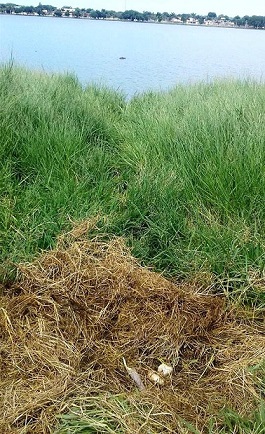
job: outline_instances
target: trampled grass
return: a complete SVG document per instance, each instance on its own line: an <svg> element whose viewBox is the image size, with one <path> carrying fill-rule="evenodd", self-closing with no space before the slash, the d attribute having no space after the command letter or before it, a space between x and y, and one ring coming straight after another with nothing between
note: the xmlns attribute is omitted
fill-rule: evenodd
<svg viewBox="0 0 265 434"><path fill-rule="evenodd" d="M101 232L125 237L134 254L142 263L177 280L197 281L202 287L211 287L213 292L224 292L232 297L236 303L246 302L250 305L249 316L264 325L265 287L264 279L265 245L265 84L249 81L218 81L177 87L166 93L146 93L127 101L123 95L110 89L94 86L84 89L73 75L60 76L28 71L9 64L0 68L0 266L0 281L6 285L14 279L17 263L31 260L38 252L54 247L56 236L72 227L72 222L96 217ZM213 423L213 432L257 432L263 426L264 412L261 408L252 422L227 410L223 426ZM115 418L109 407L105 411L106 421L97 408L90 432L96 432L98 420L105 424L106 431L126 429L121 415L131 411L143 416L134 422L139 428L151 410L136 409L118 409ZM62 428L79 433L70 415L73 430L63 419ZM88 424L90 407L82 421Z"/></svg>

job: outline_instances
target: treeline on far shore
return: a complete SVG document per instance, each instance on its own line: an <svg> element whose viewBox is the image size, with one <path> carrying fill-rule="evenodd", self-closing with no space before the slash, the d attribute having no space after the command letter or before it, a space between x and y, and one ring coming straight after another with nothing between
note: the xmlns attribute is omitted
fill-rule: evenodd
<svg viewBox="0 0 265 434"><path fill-rule="evenodd" d="M122 20L144 22L165 22L178 24L209 25L214 25L232 27L239 27L265 29L265 16L260 16L256 15L250 16L247 15L242 17L238 15L234 17L230 17L224 14L218 15L214 12L210 12L206 15L202 15L194 13L185 13L179 14L172 12L156 12L156 13L148 11L140 12L133 10L118 11L103 9L99 10L95 10L91 8L73 8L69 6L65 6L61 8L57 8L51 5L42 5L40 2L37 7L31 6L22 6L11 3L0 4L0 13L13 14L64 17L82 18L97 19Z"/></svg>

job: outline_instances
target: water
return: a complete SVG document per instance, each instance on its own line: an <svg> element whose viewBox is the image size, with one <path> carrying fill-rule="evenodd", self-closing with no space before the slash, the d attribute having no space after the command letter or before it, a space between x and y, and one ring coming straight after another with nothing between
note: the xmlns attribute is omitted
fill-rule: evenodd
<svg viewBox="0 0 265 434"><path fill-rule="evenodd" d="M215 77L253 77L264 82L265 74L265 31L199 27L122 22L97 21L80 19L65 19L46 17L16 16L0 15L0 61L10 60L11 54L16 62L31 68L57 72L71 71L75 73L84 84L91 82L100 82L124 91L128 96L150 89L166 89L178 83L199 81L200 80L208 81ZM126 60L119 60L122 55Z"/></svg>

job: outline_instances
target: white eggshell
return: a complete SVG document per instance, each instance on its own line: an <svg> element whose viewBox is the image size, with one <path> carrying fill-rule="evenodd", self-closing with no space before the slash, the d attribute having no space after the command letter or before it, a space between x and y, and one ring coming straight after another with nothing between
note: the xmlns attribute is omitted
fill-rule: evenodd
<svg viewBox="0 0 265 434"><path fill-rule="evenodd" d="M161 375L165 377L171 375L173 371L173 370L172 366L168 365L164 363L163 363L159 365L158 369L158 373Z"/></svg>
<svg viewBox="0 0 265 434"><path fill-rule="evenodd" d="M159 375L154 372L149 371L151 372L148 373L148 377L154 384L159 385L164 385L164 381Z"/></svg>

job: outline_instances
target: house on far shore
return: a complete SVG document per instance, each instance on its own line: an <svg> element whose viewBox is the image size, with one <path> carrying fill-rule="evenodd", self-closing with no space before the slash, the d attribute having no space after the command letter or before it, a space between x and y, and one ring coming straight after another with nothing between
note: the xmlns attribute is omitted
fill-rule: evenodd
<svg viewBox="0 0 265 434"><path fill-rule="evenodd" d="M208 26L212 26L229 27L234 27L235 25L235 23L229 19L228 19L224 17L220 17L222 18L211 20L204 19L204 25Z"/></svg>
<svg viewBox="0 0 265 434"><path fill-rule="evenodd" d="M198 25L199 23L198 19L191 17L187 19L186 23L189 24L193 24Z"/></svg>
<svg viewBox="0 0 265 434"><path fill-rule="evenodd" d="M180 17L175 17L177 18L174 18L170 21L173 23L182 23L182 21Z"/></svg>
<svg viewBox="0 0 265 434"><path fill-rule="evenodd" d="M63 15L66 16L72 17L75 11L75 8L73 8L70 6L64 6L60 9Z"/></svg>

